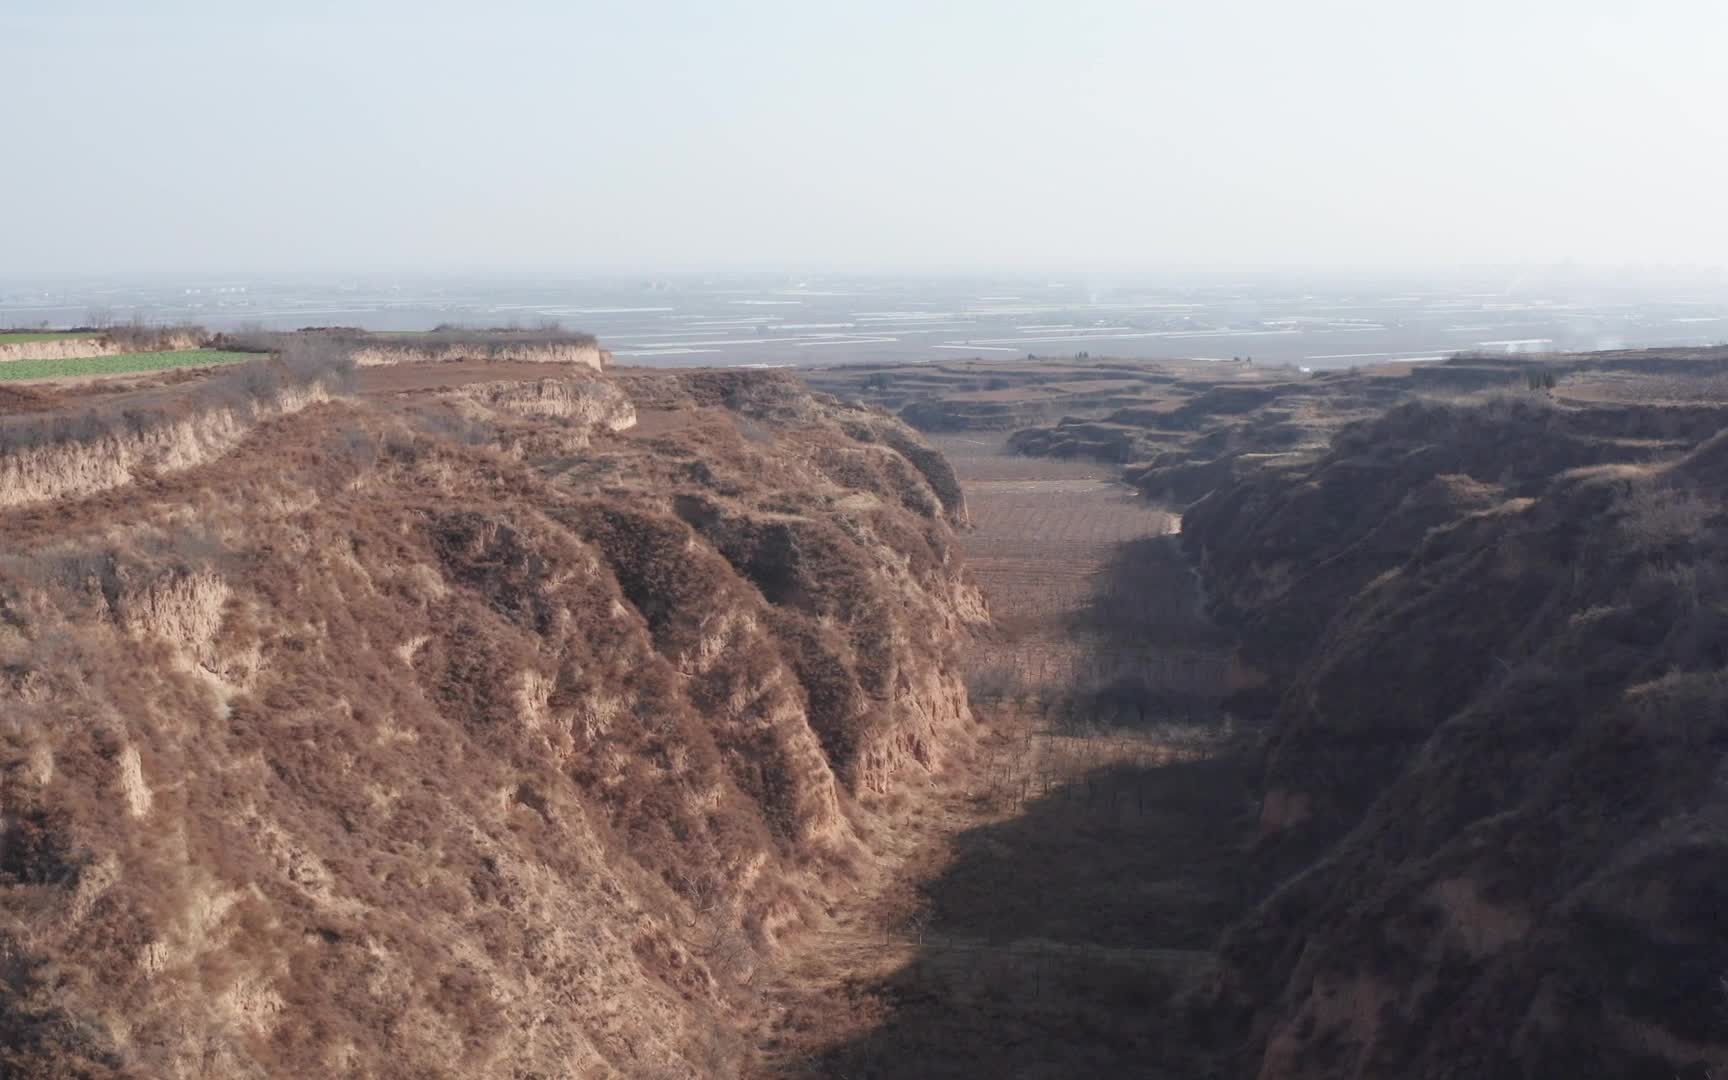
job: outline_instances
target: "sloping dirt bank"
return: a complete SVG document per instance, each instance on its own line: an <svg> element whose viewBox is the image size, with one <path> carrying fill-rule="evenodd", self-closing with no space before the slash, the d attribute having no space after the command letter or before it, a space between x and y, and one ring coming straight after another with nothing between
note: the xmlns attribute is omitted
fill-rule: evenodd
<svg viewBox="0 0 1728 1080"><path fill-rule="evenodd" d="M962 571L950 527L965 514L949 473L897 422L816 399L784 378L729 373L597 376L538 367L536 379L387 388L393 377L254 423L202 457L125 469L113 485L0 511L0 1073L36 1077L723 1077L740 1073L767 975L840 897L873 884L898 818L894 794L940 771L977 738L955 642L985 611ZM181 420L221 401L184 396L197 378L139 395L33 403L52 451L77 456L82 435L155 430L154 408ZM637 432L637 416L683 419Z"/></svg>
<svg viewBox="0 0 1728 1080"><path fill-rule="evenodd" d="M1728 527L1728 410L1697 404L1576 406L1523 395L1451 402L1416 401L1341 432L1317 462L1224 487L1188 510L1183 540L1205 568L1218 615L1235 628L1273 691L1241 704L1269 734L1256 871L1287 882L1227 937L1215 1016L1244 1035L1232 1072L1263 1077L1452 1076L1705 1077L1728 1069L1728 878Z"/></svg>

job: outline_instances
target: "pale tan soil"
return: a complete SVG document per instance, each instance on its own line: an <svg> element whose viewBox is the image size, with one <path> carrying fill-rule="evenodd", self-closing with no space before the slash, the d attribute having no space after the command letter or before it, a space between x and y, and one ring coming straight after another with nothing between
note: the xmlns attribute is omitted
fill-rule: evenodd
<svg viewBox="0 0 1728 1080"><path fill-rule="evenodd" d="M543 379L559 370L559 366L536 362L465 360L459 361L372 365L361 368L357 377L360 392L371 396L457 387L479 382L517 380L527 381Z"/></svg>
<svg viewBox="0 0 1728 1080"><path fill-rule="evenodd" d="M113 342L94 335L84 338L68 338L28 342L0 343L0 363L28 360L50 360L115 355L128 351L136 351L136 346ZM169 336L160 344L162 349L177 350L197 347L201 343L195 335Z"/></svg>

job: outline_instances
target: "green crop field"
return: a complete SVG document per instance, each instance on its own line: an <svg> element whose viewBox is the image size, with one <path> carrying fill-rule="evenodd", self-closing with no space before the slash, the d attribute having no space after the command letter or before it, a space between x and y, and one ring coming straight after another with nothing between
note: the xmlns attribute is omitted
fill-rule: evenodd
<svg viewBox="0 0 1728 1080"><path fill-rule="evenodd" d="M0 381L9 381L134 373L189 367L235 363L258 358L260 354L206 349L135 353L63 359L0 361Z"/></svg>
<svg viewBox="0 0 1728 1080"><path fill-rule="evenodd" d="M86 332L64 331L12 331L0 330L0 345L75 339L94 339L97 335Z"/></svg>

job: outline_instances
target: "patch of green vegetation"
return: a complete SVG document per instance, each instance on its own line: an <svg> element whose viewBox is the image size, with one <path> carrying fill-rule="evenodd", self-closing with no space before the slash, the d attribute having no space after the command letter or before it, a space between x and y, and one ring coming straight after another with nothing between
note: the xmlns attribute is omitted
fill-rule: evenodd
<svg viewBox="0 0 1728 1080"><path fill-rule="evenodd" d="M89 332L69 331L14 331L0 330L0 345L75 339L93 339L97 336Z"/></svg>
<svg viewBox="0 0 1728 1080"><path fill-rule="evenodd" d="M0 361L0 381L9 381L134 373L188 367L235 363L258 358L259 354L209 349L133 353L64 359Z"/></svg>

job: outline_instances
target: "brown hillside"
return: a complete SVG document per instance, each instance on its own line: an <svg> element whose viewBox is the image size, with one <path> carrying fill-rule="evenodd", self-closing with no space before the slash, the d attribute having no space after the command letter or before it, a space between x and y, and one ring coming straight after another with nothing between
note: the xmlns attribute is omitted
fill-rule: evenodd
<svg viewBox="0 0 1728 1080"><path fill-rule="evenodd" d="M1200 501L1185 516L1185 540L1213 583L1215 606L1282 691L1269 709L1259 860L1267 877L1295 876L1225 940L1221 1008L1252 1033L1241 1067L1262 1077L1409 1076L1692 1076L1728 1065L1728 937L1721 867L1728 858L1728 806L1721 768L1728 745L1728 527L1718 449L1728 411L1698 407L1556 406L1543 401L1491 399L1482 404L1411 404L1339 435L1329 453L1305 472L1269 472Z"/></svg>
<svg viewBox="0 0 1728 1080"><path fill-rule="evenodd" d="M1181 512L1180 539L1240 663L1221 711L1258 740L1257 840L1243 854L1214 850L1248 908L1217 941L1218 976L1191 1004L1148 1008L1137 1031L1154 1038L1126 1052L1145 1075L1295 1077L1710 1077L1728 1073L1728 898L1722 873L1728 857L1728 409L1721 348L1543 357L1467 356L1443 363L1279 378L1219 368L1215 379L1187 371L1112 409L1073 399L1067 416L1014 433L1007 442L1024 455L1109 462L1145 494ZM1100 618L1152 647L1164 642L1156 543L1124 546ZM886 1056L901 1036L933 1049L949 1038L989 1039L981 1027L909 1019L864 1047ZM909 371L924 389L916 415L938 428L972 415L976 395L942 391ZM1126 894L1143 890L1158 874L1103 845L1088 854ZM1094 1026L1094 1048L1123 1046L1118 1012L1093 1001L1069 1022ZM1015 1045L1026 1070L1066 1039L1053 1032ZM1166 925L1182 908L1158 897L1141 912L1147 924ZM1176 804L1195 810L1220 792L1186 792ZM1021 380L1034 400L1044 373L1029 369ZM944 886L968 895L976 884L959 874ZM1093 364L1100 380L1120 365ZM917 1016L946 1016L933 1002Z"/></svg>
<svg viewBox="0 0 1728 1080"><path fill-rule="evenodd" d="M129 436L104 425L24 447L60 461L95 455L108 479L3 512L0 569L0 929L9 959L0 1013L7 1076L723 1076L736 1074L755 975L839 893L868 879L883 814L873 797L936 769L974 728L953 651L955 632L985 615L955 556L950 529L965 509L941 461L892 420L818 400L776 376L555 377L526 383L460 379L462 365L447 365L453 387L390 392L388 370L361 374L359 389L252 426L160 469L116 462ZM196 426L211 409L176 397L161 415Z"/></svg>

